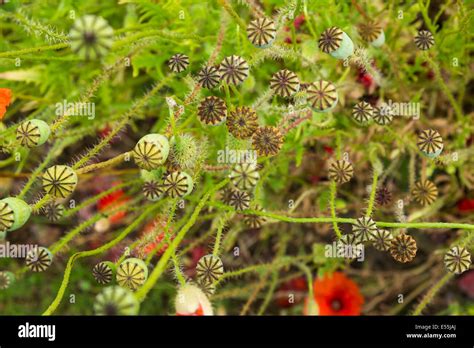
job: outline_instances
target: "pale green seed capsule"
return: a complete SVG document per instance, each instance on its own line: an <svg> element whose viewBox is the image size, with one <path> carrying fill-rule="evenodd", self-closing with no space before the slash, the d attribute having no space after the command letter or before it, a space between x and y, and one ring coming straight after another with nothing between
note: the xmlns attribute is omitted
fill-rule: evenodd
<svg viewBox="0 0 474 348"><path fill-rule="evenodd" d="M32 210L30 206L24 201L20 199L13 197L7 197L7 198L0 200L0 231L12 231L16 230L20 228L26 223L30 216Z"/></svg>
<svg viewBox="0 0 474 348"><path fill-rule="evenodd" d="M13 273L8 271L1 271L0 274L0 290L5 290L12 286L15 281L15 277Z"/></svg>
<svg viewBox="0 0 474 348"><path fill-rule="evenodd" d="M192 177L188 174L184 172L172 172L165 178L163 186L168 196L172 198L182 197L186 196L192 192L194 183Z"/></svg>
<svg viewBox="0 0 474 348"><path fill-rule="evenodd" d="M43 187L47 194L60 198L64 198L70 195L74 190L77 184L78 178L76 173L71 167L63 165L57 165L47 169L43 176Z"/></svg>
<svg viewBox="0 0 474 348"><path fill-rule="evenodd" d="M117 286L111 286L104 289L96 298L94 305L94 310L97 315L137 315L139 311L139 302L130 290Z"/></svg>
<svg viewBox="0 0 474 348"><path fill-rule="evenodd" d="M136 163L140 168L150 171L156 169L161 165L165 163L169 153L169 144L168 139L164 136L160 134L148 134L140 139L137 143L133 151L133 155Z"/></svg>
<svg viewBox="0 0 474 348"><path fill-rule="evenodd" d="M149 171L145 170L140 170L140 175L142 179L144 182L155 181L162 181L164 172L162 168L160 168L158 169Z"/></svg>
<svg viewBox="0 0 474 348"><path fill-rule="evenodd" d="M48 139L51 133L49 125L45 122L41 120L37 119L33 119L22 122L18 127L16 134L16 138L22 146L29 147L29 148L36 147L43 145Z"/></svg>
<svg viewBox="0 0 474 348"><path fill-rule="evenodd" d="M119 285L134 291L141 287L147 279L148 275L148 269L146 265L143 260L136 258L129 258L125 260L118 266L116 274L116 278Z"/></svg>

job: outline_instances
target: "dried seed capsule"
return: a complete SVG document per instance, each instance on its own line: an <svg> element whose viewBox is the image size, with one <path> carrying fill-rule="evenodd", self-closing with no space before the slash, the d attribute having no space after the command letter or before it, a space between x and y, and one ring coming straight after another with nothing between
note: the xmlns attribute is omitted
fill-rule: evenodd
<svg viewBox="0 0 474 348"><path fill-rule="evenodd" d="M393 112L389 105L388 104L384 104L379 107L374 107L373 116L374 121L378 124L381 125L386 125L392 122L393 118Z"/></svg>
<svg viewBox="0 0 474 348"><path fill-rule="evenodd" d="M352 227L353 234L355 234L356 238L361 242L365 242L373 240L374 236L374 234L377 230L377 228L376 224L371 218L367 217L362 217L357 219L355 224Z"/></svg>
<svg viewBox="0 0 474 348"><path fill-rule="evenodd" d="M332 161L329 167L329 176L328 174L329 179L334 181L339 184L347 183L352 177L354 173L353 167L351 163L347 161L343 160L336 160Z"/></svg>
<svg viewBox="0 0 474 348"><path fill-rule="evenodd" d="M206 124L211 125L215 125L219 124L225 120L227 113L227 108L225 102L220 98L214 96L210 96L202 100L198 108L198 112L197 113L201 121Z"/></svg>
<svg viewBox="0 0 474 348"><path fill-rule="evenodd" d="M415 184L415 186L412 191L412 195L417 202L424 206L432 204L436 199L438 195L438 191L436 185L432 182L428 180L421 180Z"/></svg>
<svg viewBox="0 0 474 348"><path fill-rule="evenodd" d="M60 220L64 214L65 208L63 205L55 201L50 201L45 205L44 209L44 213L48 220L52 222L56 222Z"/></svg>
<svg viewBox="0 0 474 348"><path fill-rule="evenodd" d="M227 127L230 133L237 138L244 139L250 137L257 130L258 126L258 120L256 112L252 109L248 107L244 106L242 107L238 107L228 115L226 122Z"/></svg>
<svg viewBox="0 0 474 348"><path fill-rule="evenodd" d="M368 103L364 101L362 101L357 104L353 107L352 115L355 120L360 123L365 123L369 121L373 116L373 107Z"/></svg>
<svg viewBox="0 0 474 348"><path fill-rule="evenodd" d="M136 163L140 168L150 171L156 169L161 165L165 163L169 153L169 144L168 139L164 136L160 134L148 134L141 138L137 143L133 151L133 155Z"/></svg>
<svg viewBox="0 0 474 348"><path fill-rule="evenodd" d="M424 130L419 134L417 144L420 151L424 153L428 158L434 158L440 155L443 149L443 140L440 134L436 131L432 129Z"/></svg>
<svg viewBox="0 0 474 348"><path fill-rule="evenodd" d="M158 181L153 180L151 181L146 181L143 186L142 190L144 195L148 200L152 201L156 201L160 199L162 197L165 190L163 183L162 183Z"/></svg>
<svg viewBox="0 0 474 348"><path fill-rule="evenodd" d="M256 131L252 138L252 146L257 152L258 156L273 156L277 154L280 150L282 146L283 142L283 136L280 132L278 128L270 126L263 127L259 127Z"/></svg>
<svg viewBox="0 0 474 348"><path fill-rule="evenodd" d="M137 258L129 258L120 263L117 269L116 276L117 281L120 286L127 288L134 291L141 287L147 279L148 275L148 269L145 263L141 260Z"/></svg>
<svg viewBox="0 0 474 348"><path fill-rule="evenodd" d="M270 46L275 39L276 35L276 30L274 21L267 18L263 17L254 20L250 22L247 28L247 34L248 38L253 45L260 48L264 48Z"/></svg>
<svg viewBox="0 0 474 348"><path fill-rule="evenodd" d="M183 197L191 193L193 189L193 180L190 175L184 172L173 172L166 176L164 183L164 188L166 193L172 198Z"/></svg>
<svg viewBox="0 0 474 348"><path fill-rule="evenodd" d="M393 241L393 235L389 232L391 231L381 229L377 229L373 234L372 244L377 250L384 251L388 251L391 245L392 239Z"/></svg>
<svg viewBox="0 0 474 348"><path fill-rule="evenodd" d="M465 247L456 246L452 248L445 254L444 261L446 268L452 273L456 274L460 274L470 269L471 261L471 255Z"/></svg>
<svg viewBox="0 0 474 348"><path fill-rule="evenodd" d="M231 196L235 190L235 189L225 187L221 192L221 200L224 204L229 205L230 205L230 200Z"/></svg>
<svg viewBox="0 0 474 348"><path fill-rule="evenodd" d="M224 273L223 263L220 258L211 254L212 255L207 255L202 257L198 262L196 268L196 272L197 276L201 283L205 284L209 283L213 283L217 281Z"/></svg>
<svg viewBox="0 0 474 348"><path fill-rule="evenodd" d="M97 296L94 303L94 310L97 315L137 315L139 311L139 302L130 290L117 286L111 286L106 288L99 294Z"/></svg>
<svg viewBox="0 0 474 348"><path fill-rule="evenodd" d="M427 50L431 48L434 44L435 43L434 38L431 32L426 30L420 30L414 40L417 47L421 50Z"/></svg>
<svg viewBox="0 0 474 348"><path fill-rule="evenodd" d="M233 207L237 210L241 211L249 208L250 204L250 195L245 191L234 190L231 195L229 201L229 205Z"/></svg>
<svg viewBox="0 0 474 348"><path fill-rule="evenodd" d="M378 205L386 205L390 203L392 199L392 194L389 189L385 186L380 186L382 187L377 188L375 196L375 200Z"/></svg>
<svg viewBox="0 0 474 348"><path fill-rule="evenodd" d="M104 18L92 15L87 15L76 19L69 34L69 38L71 49L78 55L84 59L95 59L106 55L113 43L113 37L114 33L112 28Z"/></svg>
<svg viewBox="0 0 474 348"><path fill-rule="evenodd" d="M357 245L361 243L360 239L353 233L347 233L349 234L345 234L337 241L336 246L341 252L346 251L348 246L353 248Z"/></svg>
<svg viewBox="0 0 474 348"><path fill-rule="evenodd" d="M235 165L230 174L229 177L234 185L241 190L249 190L253 188L257 183L260 177L258 172L256 163L242 163Z"/></svg>
<svg viewBox="0 0 474 348"><path fill-rule="evenodd" d="M221 74L221 78L229 85L237 85L241 83L248 77L249 71L249 67L247 62L242 58L238 56L232 55L233 56L226 57L221 63L219 67L219 73Z"/></svg>
<svg viewBox="0 0 474 348"><path fill-rule="evenodd" d="M412 261L415 258L417 250L417 245L415 240L411 236L401 233L391 241L391 245L389 250L393 258L399 262L404 263Z"/></svg>
<svg viewBox="0 0 474 348"><path fill-rule="evenodd" d="M77 184L78 178L76 173L71 167L63 165L56 165L47 169L42 178L43 187L47 194L60 198L64 198L70 195L75 189Z"/></svg>
<svg viewBox="0 0 474 348"><path fill-rule="evenodd" d="M175 300L176 314L178 316L202 316L213 315L213 311L212 306L208 299L201 289L194 285L189 283L187 283L179 289Z"/></svg>
<svg viewBox="0 0 474 348"><path fill-rule="evenodd" d="M379 47L383 45L385 41L385 37L384 32L381 26L377 23L373 21L367 21L369 22L359 24L359 32L362 38L370 44L375 47Z"/></svg>
<svg viewBox="0 0 474 348"><path fill-rule="evenodd" d="M253 229L257 229L261 227L266 221L266 217L258 215L250 214L248 215L244 215L244 222L249 228ZM261 211L263 212L263 209L258 205L256 205L254 210Z"/></svg>
<svg viewBox="0 0 474 348"><path fill-rule="evenodd" d="M5 290L9 288L14 282L15 281L15 277L13 273L8 271L1 271L0 274L0 290Z"/></svg>
<svg viewBox="0 0 474 348"><path fill-rule="evenodd" d="M92 271L93 276L98 283L104 285L102 284L107 284L112 280L113 274L115 270L115 266L112 262L106 261L99 263L95 265Z"/></svg>
<svg viewBox="0 0 474 348"><path fill-rule="evenodd" d="M44 144L48 139L51 133L49 125L45 122L41 120L35 119L22 122L18 127L16 133L16 138L22 146L25 146L30 148L39 146Z"/></svg>
<svg viewBox="0 0 474 348"><path fill-rule="evenodd" d="M340 29L336 27L332 27L325 30L321 35L319 41L319 47L323 52L328 53L335 58L340 59L345 59L354 53L354 46L352 41L347 34Z"/></svg>
<svg viewBox="0 0 474 348"><path fill-rule="evenodd" d="M199 282L198 284L201 289L206 295L206 296L210 296L214 294L216 289L215 285L214 285L211 283L205 283Z"/></svg>
<svg viewBox="0 0 474 348"><path fill-rule="evenodd" d="M8 197L0 200L0 231L13 231L18 229L22 227L28 220L31 214L32 209L26 202L20 199L13 197Z"/></svg>
<svg viewBox="0 0 474 348"><path fill-rule="evenodd" d="M219 85L221 76L219 71L217 67L213 66L205 66L198 74L198 83L203 87L208 89L212 89L218 86Z"/></svg>
<svg viewBox="0 0 474 348"><path fill-rule="evenodd" d="M332 110L337 104L338 100L338 96L335 85L330 82L321 80L315 82L311 84L307 90L308 97L307 98L308 102L310 103L312 108L319 112L328 112Z"/></svg>
<svg viewBox="0 0 474 348"><path fill-rule="evenodd" d="M51 264L53 259L53 255L51 253L47 248L43 247L38 247L33 249L27 254L26 261L26 265L31 271L36 272L42 272L49 268Z"/></svg>
<svg viewBox="0 0 474 348"><path fill-rule="evenodd" d="M274 93L282 97L289 97L293 95L299 91L300 85L299 80L296 74L289 70L283 69L285 70L281 70L274 74L270 80L270 87Z"/></svg>
<svg viewBox="0 0 474 348"><path fill-rule="evenodd" d="M173 55L168 61L168 66L170 70L176 73L179 73L187 69L187 68L189 64L189 57L183 54L178 53L178 54Z"/></svg>

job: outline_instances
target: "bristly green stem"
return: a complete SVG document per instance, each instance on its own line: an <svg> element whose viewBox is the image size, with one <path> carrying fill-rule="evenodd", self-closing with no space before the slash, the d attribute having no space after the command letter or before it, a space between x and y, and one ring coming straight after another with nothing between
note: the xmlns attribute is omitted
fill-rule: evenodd
<svg viewBox="0 0 474 348"><path fill-rule="evenodd" d="M367 210L365 215L367 218L371 217L373 209L375 202L376 192L377 188L378 176L378 171L376 170L374 170L373 177L369 199Z"/></svg>
<svg viewBox="0 0 474 348"><path fill-rule="evenodd" d="M214 246L213 250L213 254L214 256L218 256L219 255L222 238L223 231L226 225L226 223L229 218L232 214L230 213L225 213L220 219L218 224L216 237Z"/></svg>
<svg viewBox="0 0 474 348"><path fill-rule="evenodd" d="M336 211L335 202L337 190L337 185L336 183L333 179L330 184L330 209L332 218L335 219L336 217ZM342 234L340 230L336 221L333 221L333 227L338 239L342 238Z"/></svg>
<svg viewBox="0 0 474 348"><path fill-rule="evenodd" d="M0 58L11 57L18 57L25 54L42 52L46 51L57 50L69 47L69 43L58 43L58 44L28 48L14 51L8 51L0 53Z"/></svg>

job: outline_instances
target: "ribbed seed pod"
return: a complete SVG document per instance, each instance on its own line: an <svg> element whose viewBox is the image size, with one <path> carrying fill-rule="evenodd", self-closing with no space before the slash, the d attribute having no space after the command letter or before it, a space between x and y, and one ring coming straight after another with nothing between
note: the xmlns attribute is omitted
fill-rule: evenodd
<svg viewBox="0 0 474 348"><path fill-rule="evenodd" d="M231 195L229 199L229 204L237 210L240 211L248 209L250 205L250 195L245 191L234 190Z"/></svg>
<svg viewBox="0 0 474 348"><path fill-rule="evenodd" d="M165 178L163 186L167 195L173 198L179 197L183 197L191 193L193 189L193 181L190 175L184 172L172 172Z"/></svg>
<svg viewBox="0 0 474 348"><path fill-rule="evenodd" d="M18 127L16 133L16 138L22 146L29 147L29 148L36 147L43 145L48 139L51 133L49 125L45 122L37 119L33 119L22 122Z"/></svg>
<svg viewBox="0 0 474 348"><path fill-rule="evenodd" d="M205 66L198 74L198 83L203 87L208 89L212 89L218 86L220 82L221 76L218 67L212 66Z"/></svg>
<svg viewBox="0 0 474 348"><path fill-rule="evenodd" d="M183 54L178 53L178 54L173 55L168 61L168 66L170 70L176 73L179 73L187 69L187 68L189 64L189 57Z"/></svg>
<svg viewBox="0 0 474 348"><path fill-rule="evenodd" d="M351 163L347 161L343 160L335 160L330 163L329 168L329 173L328 175L329 179L334 181L339 184L347 183L352 177L354 173L353 167Z"/></svg>
<svg viewBox="0 0 474 348"><path fill-rule="evenodd" d="M274 93L280 96L285 98L289 97L293 95L299 91L300 85L299 80L296 74L289 70L285 69L281 70L274 74L270 80L270 87Z"/></svg>
<svg viewBox="0 0 474 348"><path fill-rule="evenodd" d="M460 274L470 269L471 261L471 255L465 247L456 246L452 248L445 254L444 261L446 268L452 273L456 274Z"/></svg>
<svg viewBox="0 0 474 348"><path fill-rule="evenodd" d="M349 233L341 236L341 238L337 241L336 246L338 250L345 251L348 246L353 247L361 243L360 239L353 233Z"/></svg>
<svg viewBox="0 0 474 348"><path fill-rule="evenodd" d="M165 190L163 183L153 180L152 181L148 181L144 182L142 190L144 195L148 200L152 201L156 201L160 199L162 197Z"/></svg>
<svg viewBox="0 0 474 348"><path fill-rule="evenodd" d="M202 257L198 262L196 269L196 273L198 278L200 282L204 284L211 283L211 284L218 280L224 273L223 263L219 257L210 254Z"/></svg>
<svg viewBox="0 0 474 348"><path fill-rule="evenodd" d="M420 30L414 40L417 47L421 50L427 50L431 48L435 43L434 38L431 32L426 30Z"/></svg>
<svg viewBox="0 0 474 348"><path fill-rule="evenodd" d="M254 215L252 214L250 215L244 215L244 222L249 228L253 229L257 229L261 227L266 221L266 217L258 215ZM263 209L258 205L257 204L253 210L262 211L263 213Z"/></svg>
<svg viewBox="0 0 474 348"><path fill-rule="evenodd" d="M383 251L388 251L391 245L392 239L393 241L393 236L390 231L382 229L376 229L373 233L372 245L378 250Z"/></svg>
<svg viewBox="0 0 474 348"><path fill-rule="evenodd" d="M243 190L249 190L253 188L257 183L260 177L258 172L256 163L240 163L235 165L232 170L229 176L232 182L238 189Z"/></svg>
<svg viewBox="0 0 474 348"><path fill-rule="evenodd" d="M210 96L203 99L198 107L198 111L197 113L199 117L202 122L208 125L215 125L219 124L225 120L227 113L227 108L225 102L220 98L214 96Z"/></svg>
<svg viewBox="0 0 474 348"><path fill-rule="evenodd" d="M375 196L375 200L377 204L383 206L389 204L392 200L392 194L390 190L385 186L380 186L382 187L377 188Z"/></svg>
<svg viewBox="0 0 474 348"><path fill-rule="evenodd" d="M251 21L247 28L247 35L250 42L255 46L260 48L264 48L270 46L275 39L276 35L276 29L274 21L266 17L262 17Z"/></svg>
<svg viewBox="0 0 474 348"><path fill-rule="evenodd" d="M428 180L421 180L415 184L415 186L412 191L412 195L415 200L421 205L426 206L432 204L436 199L438 195L438 191L436 185L432 182Z"/></svg>
<svg viewBox="0 0 474 348"><path fill-rule="evenodd" d="M373 21L368 21L359 25L359 32L362 38L370 44L375 47L379 47L383 45L385 41L385 37L384 32L381 26L377 23Z"/></svg>
<svg viewBox="0 0 474 348"><path fill-rule="evenodd" d="M0 232L13 231L18 229L22 227L28 220L31 214L32 209L26 202L20 199L13 197L8 197L0 200Z"/></svg>
<svg viewBox="0 0 474 348"><path fill-rule="evenodd" d="M52 222L56 222L60 220L64 214L65 208L62 204L57 202L53 200L53 201L48 202L43 209L44 213L48 220Z"/></svg>
<svg viewBox="0 0 474 348"><path fill-rule="evenodd" d="M51 253L47 248L43 247L38 247L33 249L27 254L26 261L26 265L31 271L36 272L42 272L49 268L51 264L53 259L53 255Z"/></svg>
<svg viewBox="0 0 474 348"><path fill-rule="evenodd" d="M417 145L421 152L423 152L426 156L430 158L434 158L440 155L443 149L443 140L440 134L436 131L432 129L428 129L421 132L418 137Z"/></svg>
<svg viewBox="0 0 474 348"><path fill-rule="evenodd" d="M8 271L1 271L0 274L0 290L5 290L9 288L14 282L15 281L15 277L13 273Z"/></svg>
<svg viewBox="0 0 474 348"><path fill-rule="evenodd" d="M347 34L340 29L336 27L332 27L325 30L321 35L319 41L319 48L324 52L329 54L335 58L340 59L345 59L354 53L354 46L352 41Z"/></svg>
<svg viewBox="0 0 474 348"><path fill-rule="evenodd" d="M78 179L76 172L72 168L68 166L62 165L56 165L47 169L42 178L43 187L47 194L60 198L64 198L72 194L76 187Z"/></svg>
<svg viewBox="0 0 474 348"><path fill-rule="evenodd" d="M97 315L137 315L139 311L139 302L130 290L117 286L111 286L106 288L99 294L97 296L94 303L94 310Z"/></svg>
<svg viewBox="0 0 474 348"><path fill-rule="evenodd" d="M229 85L237 85L241 83L248 77L249 71L249 67L247 62L242 58L238 56L232 55L233 56L226 57L221 63L219 67L219 72L223 81Z"/></svg>
<svg viewBox="0 0 474 348"><path fill-rule="evenodd" d="M361 101L355 105L352 112L352 116L357 122L361 123L365 123L369 121L373 116L373 107L368 103L364 101Z"/></svg>
<svg viewBox="0 0 474 348"><path fill-rule="evenodd" d="M113 37L114 33L112 28L104 18L92 15L87 15L76 19L69 34L69 40L71 48L75 53L84 59L95 59L106 55L113 43Z"/></svg>
<svg viewBox="0 0 474 348"><path fill-rule="evenodd" d="M148 269L145 263L141 259L135 258L129 258L120 263L117 269L116 275L116 279L119 285L134 291L141 287L147 279L148 275Z"/></svg>
<svg viewBox="0 0 474 348"><path fill-rule="evenodd" d="M277 154L280 150L282 146L283 142L283 136L277 127L266 126L264 127L259 127L256 131L252 138L252 146L259 156L273 156Z"/></svg>
<svg viewBox="0 0 474 348"><path fill-rule="evenodd" d="M337 104L338 100L338 96L335 85L330 82L321 80L315 82L311 84L307 90L307 99L310 104L312 108L319 112L328 112L332 110Z"/></svg>
<svg viewBox="0 0 474 348"><path fill-rule="evenodd" d="M417 245L415 240L411 236L401 233L391 241L391 245L389 251L393 258L399 262L404 263L410 262L415 258L417 250Z"/></svg>
<svg viewBox="0 0 474 348"><path fill-rule="evenodd" d="M210 296L214 294L216 289L215 285L212 284L214 283L204 283L199 281L198 284L201 290L208 296Z"/></svg>
<svg viewBox="0 0 474 348"><path fill-rule="evenodd" d="M115 268L115 266L112 262L106 261L99 263L95 265L92 271L93 276L98 283L104 285L104 284L108 284L112 280Z"/></svg>
<svg viewBox="0 0 474 348"><path fill-rule="evenodd" d="M352 225L352 231L353 233L360 242L365 242L373 240L374 236L374 234L377 230L377 227L375 222L369 217L362 217L357 219L355 224Z"/></svg>
<svg viewBox="0 0 474 348"><path fill-rule="evenodd" d="M235 110L231 111L227 118L226 123L228 129L231 134L237 138L242 139L249 138L257 130L258 126L258 118L256 112L252 109L248 107L244 106L242 107L237 107Z"/></svg>
<svg viewBox="0 0 474 348"><path fill-rule="evenodd" d="M374 107L373 116L374 121L378 124L381 125L386 125L392 122L393 118L393 113L391 109L387 104L383 104L382 106L378 107Z"/></svg>
<svg viewBox="0 0 474 348"><path fill-rule="evenodd" d="M133 155L136 163L140 168L150 171L156 169L160 166L165 163L169 153L169 144L168 139L164 136L160 134L148 134L141 138L137 143L133 151Z"/></svg>
<svg viewBox="0 0 474 348"><path fill-rule="evenodd" d="M229 205L230 205L230 202L231 196L236 189L225 187L221 192L221 200L224 204Z"/></svg>

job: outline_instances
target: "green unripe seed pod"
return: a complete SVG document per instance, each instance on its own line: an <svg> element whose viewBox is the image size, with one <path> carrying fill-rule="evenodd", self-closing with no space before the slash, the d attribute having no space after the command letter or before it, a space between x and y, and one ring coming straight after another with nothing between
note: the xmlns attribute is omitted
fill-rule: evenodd
<svg viewBox="0 0 474 348"><path fill-rule="evenodd" d="M141 287L147 279L148 275L148 270L147 266L143 260L136 258L129 258L125 260L118 266L116 274L116 278L119 285L134 291Z"/></svg>
<svg viewBox="0 0 474 348"><path fill-rule="evenodd" d="M43 176L43 187L47 193L55 197L64 198L70 195L74 190L77 184L78 178L76 173L71 167L63 165L57 165L47 169Z"/></svg>
<svg viewBox="0 0 474 348"><path fill-rule="evenodd" d="M169 197L173 198L182 197L186 196L192 192L194 184L192 177L188 174L184 172L171 172L165 179L163 185L165 191Z"/></svg>
<svg viewBox="0 0 474 348"><path fill-rule="evenodd" d="M20 228L26 223L30 216L32 211L31 207L24 201L20 199L13 197L7 197L7 198L0 200L0 231L12 231L16 230Z"/></svg>
<svg viewBox="0 0 474 348"><path fill-rule="evenodd" d="M133 155L136 163L140 168L150 171L157 168L161 165L165 163L169 153L169 144L168 139L164 136L160 134L148 134L140 139L137 143L133 151Z"/></svg>
<svg viewBox="0 0 474 348"><path fill-rule="evenodd" d="M48 139L51 133L49 125L45 122L41 120L37 119L33 119L22 122L17 128L16 137L17 141L19 141L21 145L29 148L36 147L43 145Z"/></svg>
<svg viewBox="0 0 474 348"><path fill-rule="evenodd" d="M94 305L94 310L97 315L137 315L139 311L139 302L133 294L132 292L119 286L111 286L104 289L101 293L97 295Z"/></svg>
<svg viewBox="0 0 474 348"><path fill-rule="evenodd" d="M140 170L140 175L143 180L143 181L147 182L152 181L161 181L163 177L163 169L161 168L158 169L149 171L145 170Z"/></svg>

